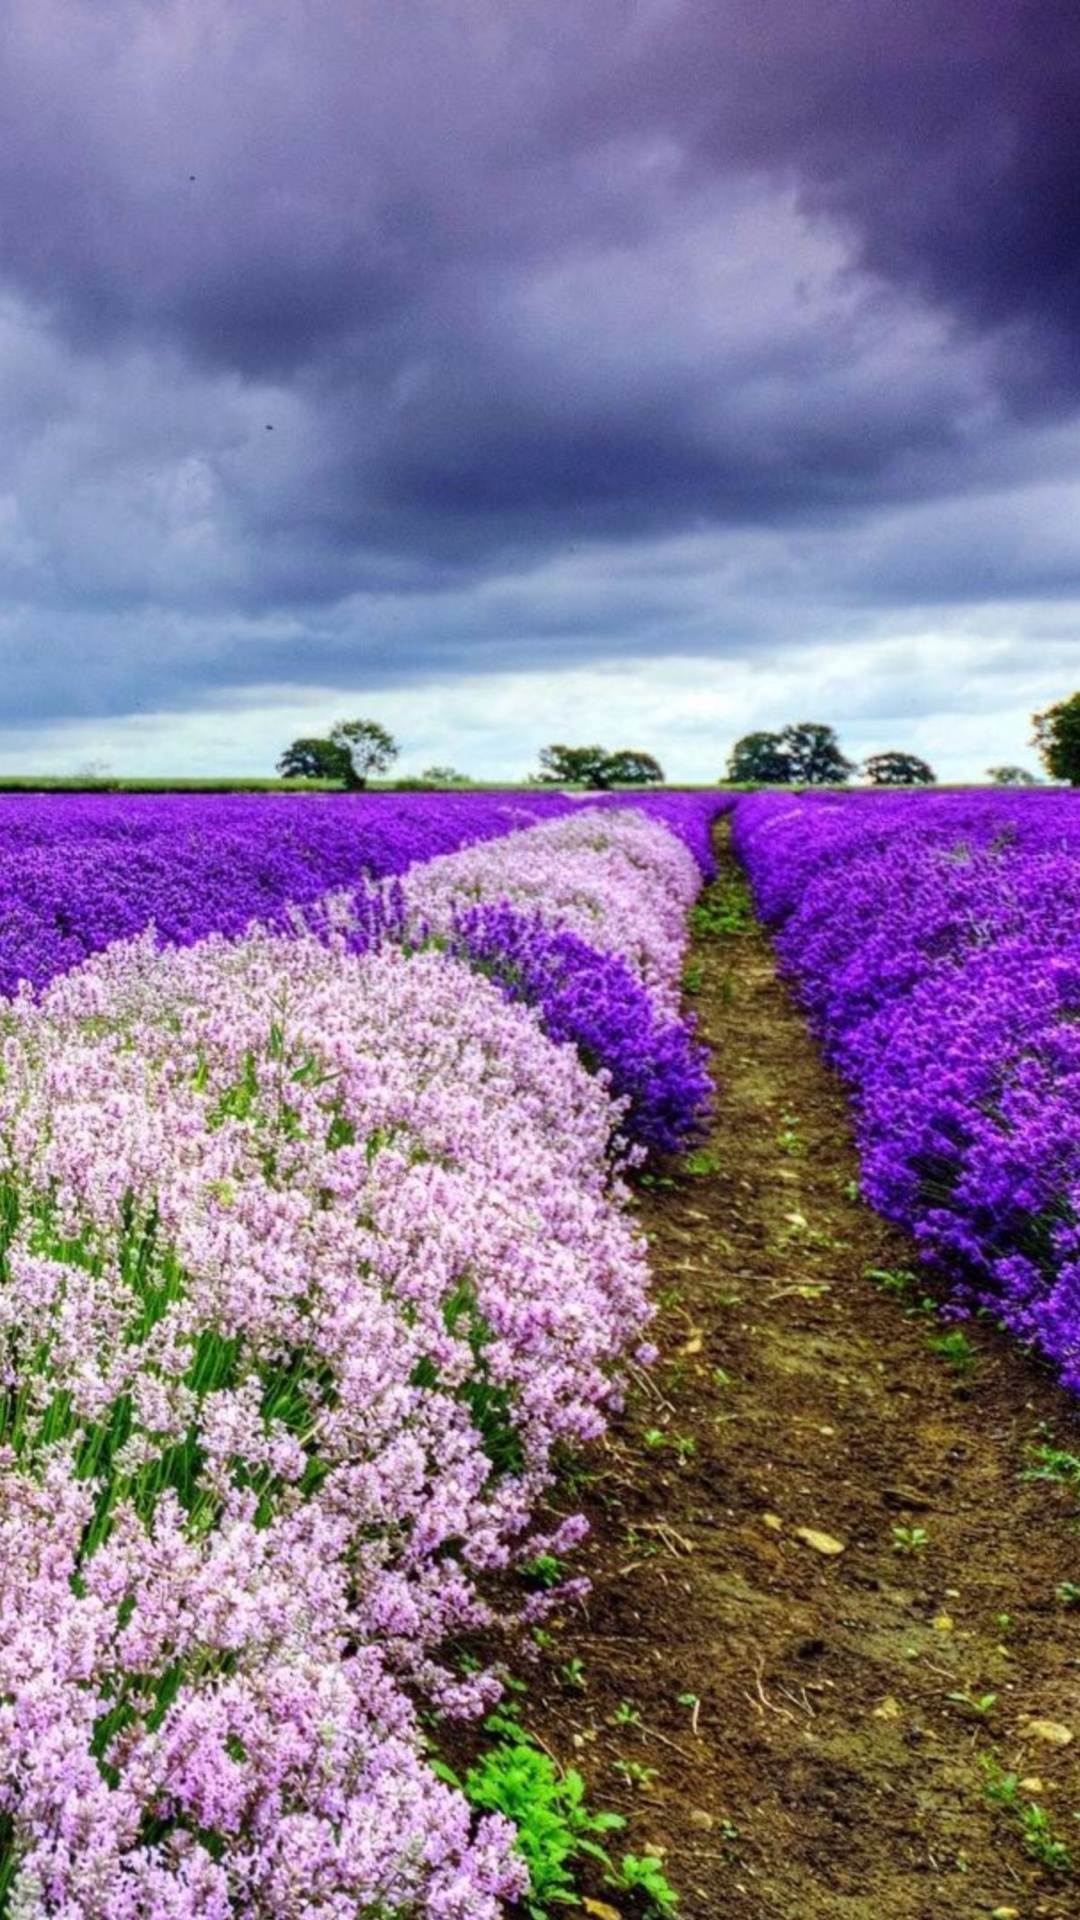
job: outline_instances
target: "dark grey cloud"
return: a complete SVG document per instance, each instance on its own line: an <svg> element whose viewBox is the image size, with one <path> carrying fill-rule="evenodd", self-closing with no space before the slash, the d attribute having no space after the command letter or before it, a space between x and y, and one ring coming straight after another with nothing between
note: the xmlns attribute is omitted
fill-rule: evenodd
<svg viewBox="0 0 1080 1920"><path fill-rule="evenodd" d="M411 678L677 654L750 659L795 642L842 644L890 610L1069 599L1080 576L1074 421L1080 312L1080 44L1066 0L822 0L505 0L407 0L365 9L336 0L9 0L0 19L0 651L11 714L121 713L143 703L204 706L248 685L406 685Z"/></svg>

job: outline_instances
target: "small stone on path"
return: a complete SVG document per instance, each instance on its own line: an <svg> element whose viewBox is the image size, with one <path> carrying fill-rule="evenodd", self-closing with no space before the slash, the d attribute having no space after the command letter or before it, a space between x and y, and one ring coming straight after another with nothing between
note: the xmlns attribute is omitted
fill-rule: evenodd
<svg viewBox="0 0 1080 1920"><path fill-rule="evenodd" d="M900 1717L902 1710L900 1704L892 1695L885 1697L877 1707L872 1710L872 1717L885 1721L891 1721Z"/></svg>
<svg viewBox="0 0 1080 1920"><path fill-rule="evenodd" d="M1052 1720L1039 1718L1031 1718L1020 1721L1020 1734L1056 1746L1064 1746L1072 1743L1074 1735L1071 1729L1061 1723Z"/></svg>
<svg viewBox="0 0 1080 1920"><path fill-rule="evenodd" d="M795 1536L816 1552L825 1556L834 1556L845 1552L845 1543L822 1531L807 1527L795 1528Z"/></svg>

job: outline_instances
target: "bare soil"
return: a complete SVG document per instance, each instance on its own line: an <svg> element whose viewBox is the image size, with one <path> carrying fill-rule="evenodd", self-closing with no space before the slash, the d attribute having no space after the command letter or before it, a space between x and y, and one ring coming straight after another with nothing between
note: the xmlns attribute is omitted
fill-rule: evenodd
<svg viewBox="0 0 1080 1920"><path fill-rule="evenodd" d="M1080 1579L1076 1487L1025 1477L1040 1441L1080 1453L1077 1405L987 1321L964 1324L973 1359L933 1352L931 1343L949 1332L917 1282L902 1297L868 1276L916 1269L912 1244L861 1204L846 1104L778 975L768 940L755 928L699 939L691 956L701 1028L714 1053L719 1095L710 1152L642 1189L640 1218L652 1244L662 1362L636 1384L624 1418L592 1459L589 1484L571 1490L594 1528L580 1559L593 1584L588 1604L554 1623L529 1680L528 1722L555 1756L585 1773L593 1801L628 1816L627 1847L659 1853L687 1920L967 1920L986 1913L1071 1920L1080 1909L1080 1612L1059 1589ZM594 1915L639 1915L642 1905L596 1880L587 1890Z"/></svg>

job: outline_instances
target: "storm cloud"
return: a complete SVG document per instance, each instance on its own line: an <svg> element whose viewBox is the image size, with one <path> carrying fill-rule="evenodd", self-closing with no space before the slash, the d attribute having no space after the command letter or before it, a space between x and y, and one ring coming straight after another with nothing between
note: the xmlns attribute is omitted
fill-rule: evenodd
<svg viewBox="0 0 1080 1920"><path fill-rule="evenodd" d="M174 715L283 709L396 688L399 700L494 676L661 671L665 659L756 673L766 703L793 653L832 648L838 690L853 647L933 632L970 681L969 638L982 621L988 652L1064 628L1080 593L1077 414L1080 397L1080 38L1065 0L829 1L811 9L792 0L399 0L384 8L308 0L9 0L0 23L0 656L8 726L51 745L57 727ZM882 654L883 720L904 714L893 668ZM1035 672L1022 685L1021 706L1055 691ZM1060 646L1046 642L1046 680L1062 671ZM244 751L273 753L254 728Z"/></svg>

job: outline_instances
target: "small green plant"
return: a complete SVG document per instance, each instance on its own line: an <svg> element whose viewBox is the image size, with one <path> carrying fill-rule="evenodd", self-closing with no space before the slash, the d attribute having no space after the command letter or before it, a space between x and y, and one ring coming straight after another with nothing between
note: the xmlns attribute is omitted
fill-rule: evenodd
<svg viewBox="0 0 1080 1920"><path fill-rule="evenodd" d="M1068 1874L1072 1868L1072 1856L1067 1844L1056 1835L1045 1809L1037 1803L1032 1802L1019 1809L1018 1815L1024 1849L1029 1858L1048 1871L1059 1874Z"/></svg>
<svg viewBox="0 0 1080 1920"><path fill-rule="evenodd" d="M660 1428L653 1427L646 1430L643 1436L643 1442L652 1451L668 1450L675 1453L680 1462L684 1462L696 1454L696 1442L692 1436L673 1435Z"/></svg>
<svg viewBox="0 0 1080 1920"><path fill-rule="evenodd" d="M693 934L698 938L715 939L751 931L755 922L748 883L740 873L730 869L724 871L712 884L706 887L690 914L690 924Z"/></svg>
<svg viewBox="0 0 1080 1920"><path fill-rule="evenodd" d="M651 1855L628 1854L623 1855L618 1868L604 1877L608 1885L624 1890L637 1892L643 1896L650 1911L662 1916L675 1915L679 1898L665 1876L660 1860Z"/></svg>
<svg viewBox="0 0 1080 1920"><path fill-rule="evenodd" d="M1080 1608L1080 1585L1071 1581L1065 1581L1058 1583L1055 1589L1056 1596L1061 1605L1068 1609Z"/></svg>
<svg viewBox="0 0 1080 1920"><path fill-rule="evenodd" d="M1068 1486L1080 1493L1080 1457L1069 1451L1058 1448L1046 1439L1027 1446L1026 1452L1032 1464L1021 1472L1018 1477L1025 1481L1047 1481Z"/></svg>
<svg viewBox="0 0 1080 1920"><path fill-rule="evenodd" d="M628 1700L622 1699L611 1717L611 1724L618 1726L640 1726L642 1722L642 1715Z"/></svg>
<svg viewBox="0 0 1080 1920"><path fill-rule="evenodd" d="M587 1686L584 1664L580 1658L574 1657L558 1667L557 1671L561 1680L568 1686L581 1691L586 1690Z"/></svg>
<svg viewBox="0 0 1080 1920"><path fill-rule="evenodd" d="M706 1149L691 1153L682 1160L682 1168L686 1173L696 1176L710 1176L720 1171L720 1158L713 1152Z"/></svg>
<svg viewBox="0 0 1080 1920"><path fill-rule="evenodd" d="M927 1344L930 1352L946 1361L959 1372L970 1371L976 1363L978 1354L961 1329L953 1329L946 1333L930 1337Z"/></svg>
<svg viewBox="0 0 1080 1920"><path fill-rule="evenodd" d="M564 1564L556 1555L546 1552L540 1554L522 1567L523 1575L543 1588L550 1588L558 1584L564 1573Z"/></svg>
<svg viewBox="0 0 1080 1920"><path fill-rule="evenodd" d="M896 1523L891 1529L894 1552L907 1556L918 1555L924 1551L930 1540L928 1532L919 1525L911 1526Z"/></svg>
<svg viewBox="0 0 1080 1920"><path fill-rule="evenodd" d="M657 1777L657 1769L635 1760L620 1759L612 1762L612 1770L617 1773L629 1784L642 1788L648 1788Z"/></svg>
<svg viewBox="0 0 1080 1920"><path fill-rule="evenodd" d="M891 1270L876 1268L866 1268L863 1275L874 1282L882 1292L901 1298L906 1297L916 1285L916 1275L908 1269Z"/></svg>
<svg viewBox="0 0 1080 1920"><path fill-rule="evenodd" d="M633 1526L627 1527L626 1543L628 1548L641 1558L653 1558L663 1551L661 1543L655 1536L642 1534Z"/></svg>
<svg viewBox="0 0 1080 1920"><path fill-rule="evenodd" d="M554 1904L578 1904L574 1868L582 1856L599 1860L607 1875L617 1872L600 1838L626 1826L622 1815L589 1809L583 1777L574 1769L560 1770L551 1758L532 1741L511 1714L497 1713L484 1722L487 1730L501 1736L460 1781L447 1766L437 1763L439 1775L464 1791L471 1804L481 1811L503 1813L517 1828L516 1844L529 1873L529 1887L521 1905L531 1920L547 1920Z"/></svg>
<svg viewBox="0 0 1080 1920"><path fill-rule="evenodd" d="M781 1117L781 1127L777 1135L777 1145L781 1151L793 1157L802 1156L806 1150L805 1143L798 1131L799 1123L797 1116L785 1112Z"/></svg>
<svg viewBox="0 0 1080 1920"><path fill-rule="evenodd" d="M953 1690L946 1696L949 1702L960 1705L979 1718L985 1719L992 1713L998 1698L997 1693L991 1692L976 1696L965 1690Z"/></svg>
<svg viewBox="0 0 1080 1920"><path fill-rule="evenodd" d="M1061 1874L1072 1871L1072 1856L1069 1848L1054 1831L1045 1809L1037 1802L1021 1803L1019 1778L1016 1772L1002 1768L994 1756L988 1755L982 1759L984 1778L983 1791L986 1798L1001 1806L1015 1816L1019 1826L1023 1847L1029 1858L1048 1871Z"/></svg>
<svg viewBox="0 0 1080 1920"><path fill-rule="evenodd" d="M986 1798L1009 1809L1015 1807L1019 1797L1019 1777L1015 1771L1006 1771L992 1754L987 1754L980 1759L984 1775L983 1793Z"/></svg>
<svg viewBox="0 0 1080 1920"><path fill-rule="evenodd" d="M704 970L700 963L691 963L685 967L682 978L682 989L689 996L696 996L701 993L704 983Z"/></svg>
<svg viewBox="0 0 1080 1920"><path fill-rule="evenodd" d="M855 1203L861 1200L862 1195L860 1182L856 1178L846 1180L843 1184L842 1191L848 1201Z"/></svg>

